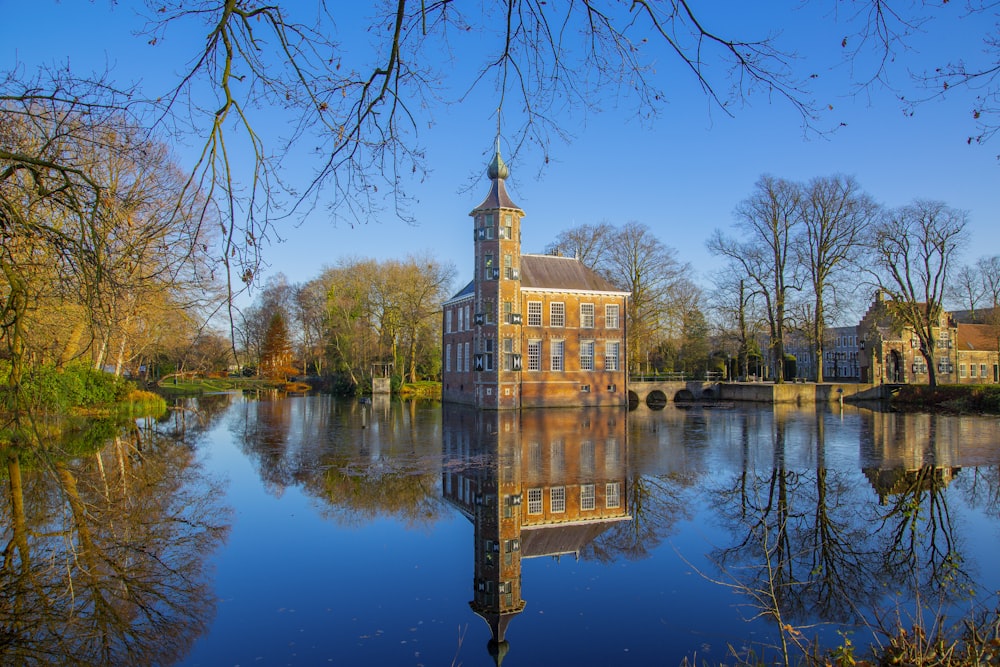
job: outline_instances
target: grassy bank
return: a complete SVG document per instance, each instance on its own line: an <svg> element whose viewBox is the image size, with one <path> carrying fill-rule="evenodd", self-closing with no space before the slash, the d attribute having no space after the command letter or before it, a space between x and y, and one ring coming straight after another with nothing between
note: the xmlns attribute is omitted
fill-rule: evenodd
<svg viewBox="0 0 1000 667"><path fill-rule="evenodd" d="M940 385L934 388L924 385L903 385L891 400L891 406L901 410L925 410L960 413L985 414L1000 414L1000 385Z"/></svg>

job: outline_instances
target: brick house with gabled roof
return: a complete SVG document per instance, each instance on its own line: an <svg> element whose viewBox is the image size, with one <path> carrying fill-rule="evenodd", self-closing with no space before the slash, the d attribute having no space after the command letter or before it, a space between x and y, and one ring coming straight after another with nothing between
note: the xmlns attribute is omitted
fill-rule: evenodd
<svg viewBox="0 0 1000 667"><path fill-rule="evenodd" d="M927 363L920 351L920 342L912 328L893 315L890 301L886 300L880 291L859 324L857 332L860 339L860 373L862 382L924 384L929 381ZM984 384L1000 382L1000 326L964 322L960 311L953 313L941 310L935 329L936 347L932 354L939 384Z"/></svg>
<svg viewBox="0 0 1000 667"><path fill-rule="evenodd" d="M488 196L472 211L475 266L473 279L443 305L442 400L473 405L485 409L516 409L524 407L627 405L625 316L628 294L573 258L520 253L521 221L525 213L509 197L504 184L509 172L500 155L498 142L497 151L487 170L492 185Z"/></svg>

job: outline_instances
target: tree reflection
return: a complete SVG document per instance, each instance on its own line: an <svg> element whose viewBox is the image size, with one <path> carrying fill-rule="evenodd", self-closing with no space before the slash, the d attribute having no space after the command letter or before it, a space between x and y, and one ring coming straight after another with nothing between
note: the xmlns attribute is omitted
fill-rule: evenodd
<svg viewBox="0 0 1000 667"><path fill-rule="evenodd" d="M728 579L727 583L748 597L754 614L770 617L777 623L784 657L789 660L788 640L799 640L801 627L817 622L853 623L862 620L861 611L878 593L870 577L876 552L863 518L856 510L857 483L845 474L826 467L824 412L818 410L813 428L806 431L816 454L814 470L789 470L786 463L787 427L783 412L775 410L773 423L754 423L747 414L739 417L739 435L743 454L742 469L716 495L717 510L734 537L734 545L715 550L711 556ZM760 474L755 467L750 446L761 430L770 426L773 445L771 469Z"/></svg>
<svg viewBox="0 0 1000 667"><path fill-rule="evenodd" d="M345 525L358 525L380 516L392 516L411 524L434 522L442 512L439 485L441 470L440 433L440 413L429 403L376 400L371 405L350 400L340 401L326 397L251 401L242 405L242 417L234 427L243 450L256 465L259 475L273 494L280 494L288 486L297 486L321 501L319 512Z"/></svg>
<svg viewBox="0 0 1000 667"><path fill-rule="evenodd" d="M162 664L180 660L214 613L214 602L208 585L205 558L226 538L228 511L219 504L220 487L202 473L191 449L171 438L133 428L95 452L70 458L56 445L28 452L6 451L7 502L0 504L0 535L4 544L0 583L0 662L6 665L65 664L75 665Z"/></svg>

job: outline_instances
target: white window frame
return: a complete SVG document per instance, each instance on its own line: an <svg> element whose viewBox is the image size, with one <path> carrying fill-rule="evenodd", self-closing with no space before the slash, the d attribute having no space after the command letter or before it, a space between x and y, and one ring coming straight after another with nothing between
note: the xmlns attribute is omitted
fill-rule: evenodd
<svg viewBox="0 0 1000 667"><path fill-rule="evenodd" d="M620 326L619 319L620 321L620 310L618 304L605 304L605 328L610 329L618 329Z"/></svg>
<svg viewBox="0 0 1000 667"><path fill-rule="evenodd" d="M565 327L566 322L565 313L565 302L550 302L550 308L549 327Z"/></svg>
<svg viewBox="0 0 1000 667"><path fill-rule="evenodd" d="M595 342L592 340L584 340L580 342L580 370L585 371L591 371L595 370Z"/></svg>
<svg viewBox="0 0 1000 667"><path fill-rule="evenodd" d="M616 371L620 370L620 341L605 341L605 359L604 363L606 371Z"/></svg>
<svg viewBox="0 0 1000 667"><path fill-rule="evenodd" d="M451 372L451 366L452 368L451 360L452 344L447 342L446 346L445 357L445 372Z"/></svg>
<svg viewBox="0 0 1000 667"><path fill-rule="evenodd" d="M527 490L527 514L532 515L538 515L543 513L543 490L540 488L531 488Z"/></svg>
<svg viewBox="0 0 1000 667"><path fill-rule="evenodd" d="M620 482L607 482L605 490L605 507L609 509L619 508L621 506L620 487Z"/></svg>
<svg viewBox="0 0 1000 667"><path fill-rule="evenodd" d="M583 328L591 329L595 327L595 307L593 303L580 303L580 327Z"/></svg>
<svg viewBox="0 0 1000 667"><path fill-rule="evenodd" d="M553 513L564 513L566 506L566 490L564 486L550 488L550 511Z"/></svg>
<svg viewBox="0 0 1000 667"><path fill-rule="evenodd" d="M448 308L445 312L445 327L446 333L452 333L453 317L453 308Z"/></svg>
<svg viewBox="0 0 1000 667"><path fill-rule="evenodd" d="M527 341L527 371L541 371L542 340L537 339Z"/></svg>
<svg viewBox="0 0 1000 667"><path fill-rule="evenodd" d="M542 326L542 301L529 301L527 304L527 326L531 326L538 327Z"/></svg>
<svg viewBox="0 0 1000 667"><path fill-rule="evenodd" d="M596 489L594 484L582 484L580 487L580 507L581 511L592 511L596 509Z"/></svg>
<svg viewBox="0 0 1000 667"><path fill-rule="evenodd" d="M558 372L565 370L565 340L552 340L550 343L550 370Z"/></svg>

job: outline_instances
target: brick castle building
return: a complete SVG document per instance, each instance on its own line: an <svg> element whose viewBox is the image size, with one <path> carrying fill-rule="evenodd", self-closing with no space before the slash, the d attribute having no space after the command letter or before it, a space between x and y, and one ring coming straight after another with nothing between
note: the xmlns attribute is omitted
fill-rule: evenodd
<svg viewBox="0 0 1000 667"><path fill-rule="evenodd" d="M520 241L523 212L509 197L504 182L510 172L500 156L498 140L497 152L486 170L492 186L485 200L470 213L473 220L474 275L471 281L443 305L442 400L486 409L515 409L533 407L627 405L625 312L629 293L619 289L574 258L546 255L522 254Z"/></svg>

